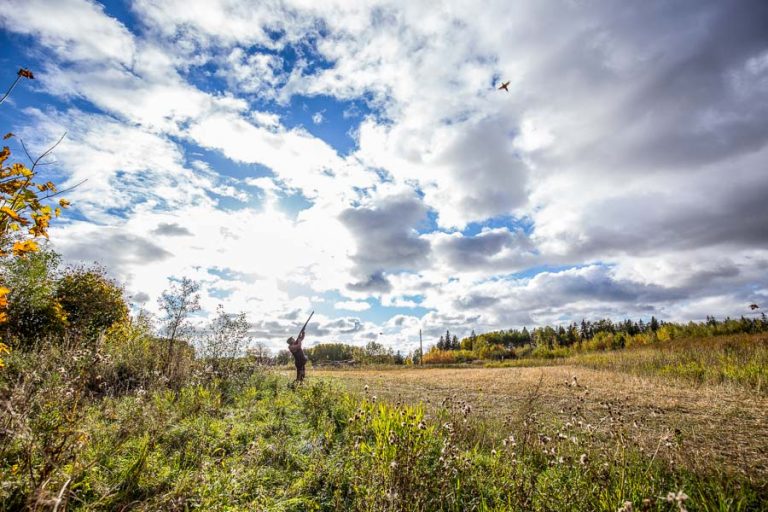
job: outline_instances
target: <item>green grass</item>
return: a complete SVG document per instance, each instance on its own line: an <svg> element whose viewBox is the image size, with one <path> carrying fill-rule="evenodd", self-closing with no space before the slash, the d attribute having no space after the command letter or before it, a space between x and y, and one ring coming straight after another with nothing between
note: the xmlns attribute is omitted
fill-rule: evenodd
<svg viewBox="0 0 768 512"><path fill-rule="evenodd" d="M721 475L700 475L667 464L627 443L619 417L606 437L576 423L561 424L544 422L537 413L537 397L532 395L525 413L504 425L504 442L489 444L483 434L485 423L460 399L447 400L435 413L416 405L381 403L370 397L353 395L326 381L316 381L292 391L285 378L269 373L256 373L245 379L186 386L176 392L164 390L80 403L83 409L73 410L65 399L29 412L28 431L3 437L0 465L0 510L17 510L25 506L77 510L259 510L288 511L323 510L385 511L543 510L616 510L629 500L637 510L679 510L676 502L667 502L668 493L682 491L689 497L684 503L688 510L760 510L767 491ZM61 439L68 439L68 453L40 479L39 463ZM77 414L78 422L62 423L60 414Z"/></svg>

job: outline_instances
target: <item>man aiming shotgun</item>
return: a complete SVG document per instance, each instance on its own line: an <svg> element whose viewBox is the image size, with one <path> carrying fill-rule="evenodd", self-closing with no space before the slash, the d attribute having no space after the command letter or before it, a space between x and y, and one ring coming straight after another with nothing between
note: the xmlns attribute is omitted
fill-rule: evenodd
<svg viewBox="0 0 768 512"><path fill-rule="evenodd" d="M297 338L290 337L287 341L289 350L292 354L294 358L297 371L297 374L295 382L303 382L305 375L305 367L307 359L302 349L302 342L305 336L305 330L315 311L312 312L302 328Z"/></svg>

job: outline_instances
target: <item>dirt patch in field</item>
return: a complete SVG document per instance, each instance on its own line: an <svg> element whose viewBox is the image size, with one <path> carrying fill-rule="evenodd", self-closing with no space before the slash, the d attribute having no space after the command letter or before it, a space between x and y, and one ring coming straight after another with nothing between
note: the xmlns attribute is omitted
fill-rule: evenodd
<svg viewBox="0 0 768 512"><path fill-rule="evenodd" d="M768 482L768 400L741 390L718 386L686 386L615 372L568 366L534 368L433 369L313 371L309 377L324 377L344 382L351 391L360 392L368 385L368 394L390 401L422 402L431 407L452 396L470 402L477 413L498 423L501 430L505 421L513 421L529 403L532 395L537 390L536 408L550 421L588 421L598 430L616 432L607 425L621 422L623 435L650 454L698 471L739 472L759 484Z"/></svg>

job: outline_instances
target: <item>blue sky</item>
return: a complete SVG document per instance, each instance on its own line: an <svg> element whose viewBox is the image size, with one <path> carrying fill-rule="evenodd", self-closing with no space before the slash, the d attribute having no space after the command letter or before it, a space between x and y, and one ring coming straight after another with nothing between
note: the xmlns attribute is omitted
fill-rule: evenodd
<svg viewBox="0 0 768 512"><path fill-rule="evenodd" d="M237 0L181 1L9 0L0 24L0 66L9 84L20 66L34 70L37 80L22 82L0 111L4 131L15 131L38 152L67 132L45 172L63 187L87 180L69 195L74 205L51 231L52 246L70 261L102 261L125 286L135 305L153 309L169 278L187 276L202 282L203 319L221 303L228 312L246 311L255 338L278 348L309 311L315 310L310 341L380 342L405 351L416 347L420 328L432 339L449 328L453 333L560 323L598 317L684 320L746 313L746 305L768 297L768 212L764 164L768 156L768 9L763 1L745 2L737 8L714 0L632 4L519 1L484 3L483 10L469 2L333 1L313 6L292 0L270 5ZM497 90L500 80L510 80L509 92Z"/></svg>

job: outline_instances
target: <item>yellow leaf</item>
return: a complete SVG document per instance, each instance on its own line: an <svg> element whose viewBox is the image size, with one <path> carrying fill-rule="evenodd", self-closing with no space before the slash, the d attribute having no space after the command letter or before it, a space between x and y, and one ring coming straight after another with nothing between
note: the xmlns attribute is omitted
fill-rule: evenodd
<svg viewBox="0 0 768 512"><path fill-rule="evenodd" d="M31 240L27 240L20 242L15 242L12 249L13 253L17 256L21 256L27 253L35 252L39 250L39 247L37 243Z"/></svg>
<svg viewBox="0 0 768 512"><path fill-rule="evenodd" d="M60 198L59 203L62 208L66 208L70 206L71 203L67 200L65 199L61 199Z"/></svg>
<svg viewBox="0 0 768 512"><path fill-rule="evenodd" d="M14 136L15 135L11 132L8 132L5 136L4 134L3 140L6 140Z"/></svg>
<svg viewBox="0 0 768 512"><path fill-rule="evenodd" d="M57 207L56 209L55 207L54 213L57 218L61 215L61 208Z"/></svg>
<svg viewBox="0 0 768 512"><path fill-rule="evenodd" d="M15 211L10 208L6 206L2 206L4 207L0 207L0 213L4 213L12 219L18 222L22 221L21 220L21 217Z"/></svg>

